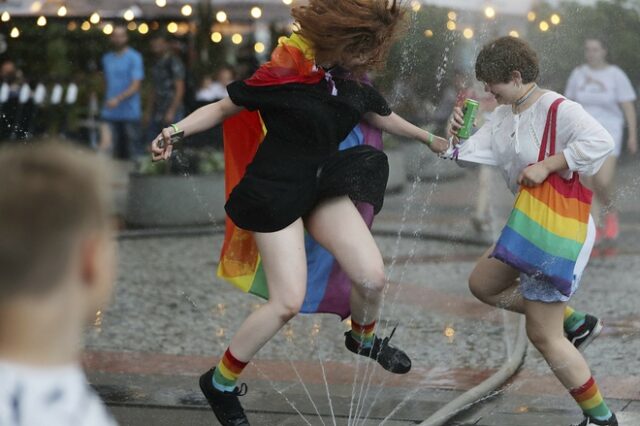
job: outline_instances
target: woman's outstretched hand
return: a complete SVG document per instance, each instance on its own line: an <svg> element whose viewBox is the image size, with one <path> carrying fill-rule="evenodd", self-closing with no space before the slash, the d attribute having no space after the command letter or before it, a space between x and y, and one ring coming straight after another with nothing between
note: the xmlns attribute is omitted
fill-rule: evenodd
<svg viewBox="0 0 640 426"><path fill-rule="evenodd" d="M449 140L430 134L427 143L426 143L431 151L437 154L442 154L446 153L449 147Z"/></svg>
<svg viewBox="0 0 640 426"><path fill-rule="evenodd" d="M157 162L155 161L166 160L170 158L172 153L173 147L171 143L171 136L174 131L171 127L162 130L162 132L152 141L151 145L152 161Z"/></svg>

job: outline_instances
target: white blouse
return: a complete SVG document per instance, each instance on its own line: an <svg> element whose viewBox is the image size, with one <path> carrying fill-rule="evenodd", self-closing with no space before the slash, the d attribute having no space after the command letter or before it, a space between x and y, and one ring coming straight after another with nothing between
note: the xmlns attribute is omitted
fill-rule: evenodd
<svg viewBox="0 0 640 426"><path fill-rule="evenodd" d="M513 114L511 105L501 105L491 114L486 122L474 135L459 146L458 160L496 166L500 169L511 191L515 194L520 189L517 180L521 172L529 165L537 162L548 111L552 103L562 96L556 92L548 91L541 96L531 107L519 114ZM562 174L564 178L570 178L573 171L585 175L595 175L614 148L613 140L608 132L576 102L565 100L558 108L556 142L556 153L563 152L570 169ZM453 153L451 148L445 156L450 158ZM548 156L550 146L546 149Z"/></svg>

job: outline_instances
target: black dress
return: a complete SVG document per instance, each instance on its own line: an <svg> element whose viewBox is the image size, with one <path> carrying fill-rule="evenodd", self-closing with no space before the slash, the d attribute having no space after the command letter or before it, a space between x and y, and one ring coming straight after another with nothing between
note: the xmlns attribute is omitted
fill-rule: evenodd
<svg viewBox="0 0 640 426"><path fill-rule="evenodd" d="M338 146L361 120L366 111L388 116L392 111L383 97L372 87L352 80L334 79L338 95L333 97L328 82L324 80L314 85L304 84L290 84L271 86L250 86L240 81L228 86L229 95L234 104L252 110L259 110L266 127L267 133L245 175L231 193L225 207L227 214L237 227L256 232L274 232L283 229L299 218L304 217L323 199L347 195L353 200L372 204L376 213L381 209L388 176L388 164L386 155L373 147L362 145L338 152Z"/></svg>

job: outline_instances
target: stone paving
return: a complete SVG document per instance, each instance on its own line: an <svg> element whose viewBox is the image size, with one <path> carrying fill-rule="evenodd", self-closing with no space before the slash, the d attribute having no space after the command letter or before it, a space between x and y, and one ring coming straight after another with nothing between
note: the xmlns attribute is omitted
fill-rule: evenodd
<svg viewBox="0 0 640 426"><path fill-rule="evenodd" d="M399 325L393 342L410 353L415 367L406 377L391 376L371 363L358 359L344 349L342 334L349 326L334 316L300 316L269 342L242 376L251 390L243 400L253 425L360 424L415 425L462 392L476 385L501 366L513 341L516 317L482 305L471 296L465 284L475 260L486 248L469 224L476 192L475 171L467 170L465 176L454 180L411 182L404 191L387 197L386 204L374 227L377 241L385 257L390 282L381 319L383 329ZM97 315L94 325L88 330L85 364L92 382L123 425L196 425L215 424L197 388L197 377L216 362L240 322L262 301L241 293L214 276L222 237L219 224L207 228L154 235L124 231L120 239L120 275L113 305ZM601 316L607 324L602 336L586 351L587 358L606 395L627 419L621 425L640 426L640 379L637 375L640 346L637 277L640 272L640 183L637 164L625 164L622 169L618 199L623 223L619 245L601 250L591 262L573 305ZM520 426L531 425L567 425L578 418L578 409L552 376L536 349L529 348L524 368L502 392L452 421L451 425ZM501 182L490 192L497 226L509 210L511 199Z"/></svg>

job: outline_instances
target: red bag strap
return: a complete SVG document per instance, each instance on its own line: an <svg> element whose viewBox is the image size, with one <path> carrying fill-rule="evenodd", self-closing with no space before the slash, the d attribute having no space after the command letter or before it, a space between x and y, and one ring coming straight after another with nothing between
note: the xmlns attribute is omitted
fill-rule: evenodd
<svg viewBox="0 0 640 426"><path fill-rule="evenodd" d="M567 99L563 98L559 98L553 102L549 109L547 116L543 137L539 153L538 162L543 161L545 157L547 145L550 144L549 156L555 155L557 122L557 116L559 105Z"/></svg>

